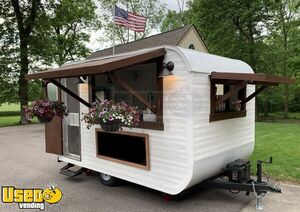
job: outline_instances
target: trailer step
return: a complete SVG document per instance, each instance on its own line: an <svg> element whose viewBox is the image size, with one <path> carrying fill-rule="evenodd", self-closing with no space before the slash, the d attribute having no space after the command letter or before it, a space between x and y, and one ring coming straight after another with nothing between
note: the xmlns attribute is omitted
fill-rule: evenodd
<svg viewBox="0 0 300 212"><path fill-rule="evenodd" d="M79 175L83 173L82 172L84 171L84 168L79 168L81 169L74 171L76 170L72 170L68 169L75 166L74 165L69 163L67 165L62 168L61 167L60 174L70 177L74 177Z"/></svg>

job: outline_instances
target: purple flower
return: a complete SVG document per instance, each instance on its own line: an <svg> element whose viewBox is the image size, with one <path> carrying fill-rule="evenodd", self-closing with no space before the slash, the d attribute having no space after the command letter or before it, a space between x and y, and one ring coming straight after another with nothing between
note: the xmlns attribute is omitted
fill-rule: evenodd
<svg viewBox="0 0 300 212"><path fill-rule="evenodd" d="M32 117L28 115L27 114L26 119L29 121L33 120L32 119Z"/></svg>
<svg viewBox="0 0 300 212"><path fill-rule="evenodd" d="M113 121L115 119L110 115L108 119L109 121Z"/></svg>
<svg viewBox="0 0 300 212"><path fill-rule="evenodd" d="M38 111L38 113L43 114L44 113L44 109L40 108Z"/></svg>

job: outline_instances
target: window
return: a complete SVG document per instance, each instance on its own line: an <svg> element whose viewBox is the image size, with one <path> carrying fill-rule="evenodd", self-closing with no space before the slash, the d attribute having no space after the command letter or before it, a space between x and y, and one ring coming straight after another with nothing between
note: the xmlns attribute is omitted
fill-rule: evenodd
<svg viewBox="0 0 300 212"><path fill-rule="evenodd" d="M246 84L242 83L234 83L230 84L228 83L224 84L211 82L211 104L210 121L215 121L234 118L242 117L246 116L246 104L242 102L246 99Z"/></svg>
<svg viewBox="0 0 300 212"><path fill-rule="evenodd" d="M194 50L195 50L195 48L194 44L190 44L188 48Z"/></svg>
<svg viewBox="0 0 300 212"><path fill-rule="evenodd" d="M162 115L163 113L162 109L163 97L162 91L163 87L163 78L158 78L158 75L162 67L162 58L154 60L147 62L149 63L138 64L112 72L94 76L90 78L91 89L90 102L97 101L101 101L104 99L109 99L115 102L119 102L123 101L129 104L129 105L138 106L141 111L141 121L138 127L141 128L150 129L163 130L163 119Z"/></svg>
<svg viewBox="0 0 300 212"><path fill-rule="evenodd" d="M53 101L57 101L58 99L58 90L56 86L52 83L47 83L47 96L49 100Z"/></svg>

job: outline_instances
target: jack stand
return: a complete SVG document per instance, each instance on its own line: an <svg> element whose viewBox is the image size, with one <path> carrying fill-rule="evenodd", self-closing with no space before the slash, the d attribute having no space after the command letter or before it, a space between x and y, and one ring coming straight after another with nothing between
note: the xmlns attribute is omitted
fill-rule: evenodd
<svg viewBox="0 0 300 212"><path fill-rule="evenodd" d="M258 195L256 197L256 210L259 211L263 211L264 208L262 198L263 198L262 194Z"/></svg>

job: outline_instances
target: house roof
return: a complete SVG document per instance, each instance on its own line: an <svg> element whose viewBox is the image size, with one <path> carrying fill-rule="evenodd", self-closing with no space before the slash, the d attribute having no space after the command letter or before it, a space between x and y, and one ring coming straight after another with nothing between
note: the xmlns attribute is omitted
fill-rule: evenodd
<svg viewBox="0 0 300 212"><path fill-rule="evenodd" d="M186 25L186 26L176 29L158 34L154 35L141 39L127 43L115 46L115 54L125 53L126 52L135 51L141 49L150 48L164 45L177 46L182 39L189 30L195 26L191 25ZM109 48L92 53L87 59L97 58L112 55L113 51L113 47Z"/></svg>

